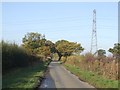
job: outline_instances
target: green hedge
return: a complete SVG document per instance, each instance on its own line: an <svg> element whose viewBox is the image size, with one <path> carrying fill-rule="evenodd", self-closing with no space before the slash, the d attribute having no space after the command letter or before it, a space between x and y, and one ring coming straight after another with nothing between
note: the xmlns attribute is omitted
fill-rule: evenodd
<svg viewBox="0 0 120 90"><path fill-rule="evenodd" d="M1 42L2 44L2 69L3 73L10 70L14 68L21 67L25 67L31 65L32 65L32 63L39 61L41 61L39 59L41 58L34 56L33 56L30 54L26 52L26 50L19 46L15 44L7 43L3 41Z"/></svg>

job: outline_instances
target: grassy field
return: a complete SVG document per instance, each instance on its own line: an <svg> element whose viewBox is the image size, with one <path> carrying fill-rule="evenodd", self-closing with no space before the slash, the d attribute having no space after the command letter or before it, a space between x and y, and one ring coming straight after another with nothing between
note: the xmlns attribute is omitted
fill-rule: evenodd
<svg viewBox="0 0 120 90"><path fill-rule="evenodd" d="M64 65L66 68L67 69L77 76L82 80L87 82L97 88L118 88L118 81L116 80L111 80L104 77L95 73L88 71L83 71L79 68L75 66L67 64Z"/></svg>
<svg viewBox="0 0 120 90"><path fill-rule="evenodd" d="M27 88L35 88L36 87L38 83L38 79L41 77L43 77L44 73L44 72L46 69L48 65L48 63L51 61L46 61L48 62L40 63L39 65L39 63L31 67L21 68L15 70L11 72L10 72L2 77L3 79L2 86L3 84L2 88L24 88L22 89Z"/></svg>

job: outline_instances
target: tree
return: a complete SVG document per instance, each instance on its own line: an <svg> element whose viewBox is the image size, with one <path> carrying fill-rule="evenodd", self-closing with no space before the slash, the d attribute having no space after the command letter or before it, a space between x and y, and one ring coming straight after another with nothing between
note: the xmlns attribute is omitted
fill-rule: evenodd
<svg viewBox="0 0 120 90"><path fill-rule="evenodd" d="M39 48L40 47L45 45L46 38L45 40L44 36L40 35L42 34L36 33L30 32L32 33L27 33L22 40L23 41L23 45L22 46L26 48L28 51L29 52L32 54L35 54L35 49Z"/></svg>
<svg viewBox="0 0 120 90"><path fill-rule="evenodd" d="M96 52L98 52L98 56L102 56L100 57L105 56L106 52L105 50L101 49L100 49Z"/></svg>
<svg viewBox="0 0 120 90"><path fill-rule="evenodd" d="M77 54L84 50L81 46L82 45L72 42L70 42L66 40L60 40L55 43L56 49L57 54L58 52L59 59L57 60L60 60L62 56L66 56L65 57L69 56L73 54Z"/></svg>
<svg viewBox="0 0 120 90"><path fill-rule="evenodd" d="M80 44L72 42L70 42L66 40L60 40L55 43L55 44L51 41L50 40L46 40L44 35L42 36L41 34L37 33L36 33L30 32L32 33L28 33L24 36L23 41L23 47L25 47L29 53L30 51L32 55L37 55L41 56L41 55L46 57L48 56L52 56L53 53L57 53L59 57L59 61L63 55L64 56L66 57L69 56L73 54L80 54L80 52L84 50L81 46Z"/></svg>
<svg viewBox="0 0 120 90"><path fill-rule="evenodd" d="M53 44L50 40L46 40L44 45L36 49L36 52L38 55L45 56L46 59L48 57L46 56L52 57L52 53L54 53L56 51L52 49L56 47L54 47L54 42Z"/></svg>
<svg viewBox="0 0 120 90"><path fill-rule="evenodd" d="M38 55L42 56L40 57L45 57L46 60L47 56L51 56L49 55L51 54L49 46L43 46L36 49Z"/></svg>
<svg viewBox="0 0 120 90"><path fill-rule="evenodd" d="M50 56L51 58L52 54L53 53L54 53L56 49L55 48L54 42L53 44L52 41L45 39L45 35L42 35L38 33L36 33L30 32L32 33L28 33L24 36L23 41L23 45L22 46L27 49L27 51L33 55L35 55L45 57L46 60L47 56Z"/></svg>
<svg viewBox="0 0 120 90"><path fill-rule="evenodd" d="M97 51L98 55L98 59L100 60L104 58L106 53L106 51L102 49L100 49Z"/></svg>
<svg viewBox="0 0 120 90"><path fill-rule="evenodd" d="M112 53L115 58L120 58L120 43L115 43L113 48L109 48L109 50L108 51Z"/></svg>

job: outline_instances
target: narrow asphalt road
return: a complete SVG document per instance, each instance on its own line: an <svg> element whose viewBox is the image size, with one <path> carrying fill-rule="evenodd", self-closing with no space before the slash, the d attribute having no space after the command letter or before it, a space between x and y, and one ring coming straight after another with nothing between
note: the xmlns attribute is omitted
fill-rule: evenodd
<svg viewBox="0 0 120 90"><path fill-rule="evenodd" d="M43 81L40 87L38 88L94 88L94 87L85 82L82 81L77 78L79 77L76 77L76 76L72 74L67 70L60 64L58 63L60 62L54 62L54 61L50 63L48 72L47 73L44 80Z"/></svg>

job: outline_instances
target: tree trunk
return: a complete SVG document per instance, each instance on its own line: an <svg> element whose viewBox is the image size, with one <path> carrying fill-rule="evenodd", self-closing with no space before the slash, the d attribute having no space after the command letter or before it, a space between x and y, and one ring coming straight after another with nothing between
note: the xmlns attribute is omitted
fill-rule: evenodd
<svg viewBox="0 0 120 90"><path fill-rule="evenodd" d="M59 57L58 61L60 61L62 56L63 55L59 55Z"/></svg>
<svg viewBox="0 0 120 90"><path fill-rule="evenodd" d="M62 56L62 54L61 53L57 51L58 57L59 55L58 61L60 61Z"/></svg>
<svg viewBox="0 0 120 90"><path fill-rule="evenodd" d="M62 56L61 53L58 53L59 58L58 61L60 61Z"/></svg>

